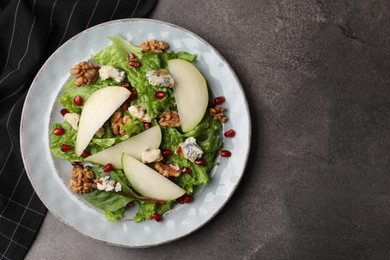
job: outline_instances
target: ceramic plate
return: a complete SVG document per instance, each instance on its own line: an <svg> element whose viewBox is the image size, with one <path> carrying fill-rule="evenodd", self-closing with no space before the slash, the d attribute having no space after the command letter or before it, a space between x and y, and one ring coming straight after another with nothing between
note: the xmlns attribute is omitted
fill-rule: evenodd
<svg viewBox="0 0 390 260"><path fill-rule="evenodd" d="M85 235L115 245L133 247L147 247L169 242L187 235L201 227L217 214L227 202L236 188L243 174L249 152L251 129L247 103L240 83L232 69L218 52L200 37L178 26L159 21L146 19L124 19L97 25L77 35L65 43L50 57L39 71L30 88L24 106L21 122L21 149L26 171L38 195L49 210L63 222ZM64 122L59 112L61 108L56 99L61 93L63 85L69 77L69 69L75 64L90 57L112 43L105 37L119 34L136 45L149 39L157 39L167 41L173 51L185 51L198 55L195 64L207 80L213 96L225 96L227 101L222 105L228 109L227 115L229 119L224 125L224 131L231 128L235 129L237 133L234 138L225 138L224 149L230 150L233 155L229 158L216 158L221 163L212 170L210 182L197 191L193 202L176 206L165 215L163 222L147 221L136 223L129 216L115 224L104 219L102 212L87 203L80 195L72 193L68 187L69 177L72 167L69 162L52 157L49 148L49 129L53 122Z"/></svg>

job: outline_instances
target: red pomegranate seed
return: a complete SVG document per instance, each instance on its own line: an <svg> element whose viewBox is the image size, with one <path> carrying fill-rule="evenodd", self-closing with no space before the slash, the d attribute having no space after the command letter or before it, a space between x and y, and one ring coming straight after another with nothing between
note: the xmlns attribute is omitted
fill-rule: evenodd
<svg viewBox="0 0 390 260"><path fill-rule="evenodd" d="M83 156L81 157L87 157L91 154L89 152L84 150L81 155Z"/></svg>
<svg viewBox="0 0 390 260"><path fill-rule="evenodd" d="M65 144L61 145L61 148L60 148L62 152L66 152L74 148L70 145Z"/></svg>
<svg viewBox="0 0 390 260"><path fill-rule="evenodd" d="M159 99L161 99L165 97L166 95L167 94L163 91L158 91L155 93L155 97Z"/></svg>
<svg viewBox="0 0 390 260"><path fill-rule="evenodd" d="M156 221L158 222L162 220L162 216L161 215L156 213L152 213L151 217Z"/></svg>
<svg viewBox="0 0 390 260"><path fill-rule="evenodd" d="M63 108L63 110L62 108L60 112L61 114L63 116L68 113L70 112L65 108Z"/></svg>
<svg viewBox="0 0 390 260"><path fill-rule="evenodd" d="M81 96L76 96L74 99L74 103L79 106L81 106L83 104L83 100Z"/></svg>
<svg viewBox="0 0 390 260"><path fill-rule="evenodd" d="M228 130L224 133L225 138L226 137L234 137L236 132L232 129Z"/></svg>
<svg viewBox="0 0 390 260"><path fill-rule="evenodd" d="M129 100L133 100L137 98L138 94L138 92L137 91L133 91L133 93L132 91L129 97Z"/></svg>
<svg viewBox="0 0 390 260"><path fill-rule="evenodd" d="M129 61L135 59L136 57L137 56L133 53L129 53L128 55L128 59Z"/></svg>
<svg viewBox="0 0 390 260"><path fill-rule="evenodd" d="M101 67L99 66L95 66L94 69L96 70L100 70Z"/></svg>
<svg viewBox="0 0 390 260"><path fill-rule="evenodd" d="M194 198L190 195L185 195L179 198L179 203L181 204L190 203L193 199Z"/></svg>
<svg viewBox="0 0 390 260"><path fill-rule="evenodd" d="M149 122L145 122L144 125L145 129L148 129L153 125Z"/></svg>
<svg viewBox="0 0 390 260"><path fill-rule="evenodd" d="M225 97L221 96L218 97L217 96L214 100L214 104L216 105L219 105L223 103L225 101Z"/></svg>
<svg viewBox="0 0 390 260"><path fill-rule="evenodd" d="M121 86L126 88L130 88L132 86L130 84L126 82L127 83L123 83Z"/></svg>
<svg viewBox="0 0 390 260"><path fill-rule="evenodd" d="M113 169L113 165L110 163L109 163L105 165L103 169L104 172L108 172L112 170Z"/></svg>
<svg viewBox="0 0 390 260"><path fill-rule="evenodd" d="M187 174L192 173L192 170L188 167L183 167L181 170L182 173L189 173Z"/></svg>
<svg viewBox="0 0 390 260"><path fill-rule="evenodd" d="M173 153L171 150L167 149L165 149L164 151L163 149L162 155L165 157L171 156Z"/></svg>
<svg viewBox="0 0 390 260"><path fill-rule="evenodd" d="M64 128L60 127L61 128L55 128L53 131L54 134L58 136L59 136L63 135L65 131Z"/></svg>
<svg viewBox="0 0 390 260"><path fill-rule="evenodd" d="M130 104L127 102L125 102L122 106L123 110L127 110L129 108Z"/></svg>
<svg viewBox="0 0 390 260"><path fill-rule="evenodd" d="M195 162L196 164L200 166L204 166L205 164L204 160L199 158L200 159L196 159Z"/></svg>
<svg viewBox="0 0 390 260"><path fill-rule="evenodd" d="M137 61L130 61L129 64L129 66L134 67L140 67L141 63Z"/></svg>
<svg viewBox="0 0 390 260"><path fill-rule="evenodd" d="M222 150L221 152L221 156L224 157L230 157L231 156L231 152L227 150Z"/></svg>

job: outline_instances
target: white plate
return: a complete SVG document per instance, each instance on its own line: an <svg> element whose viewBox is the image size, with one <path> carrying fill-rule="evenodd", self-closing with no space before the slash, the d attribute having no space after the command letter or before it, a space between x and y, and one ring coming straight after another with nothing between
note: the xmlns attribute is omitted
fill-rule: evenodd
<svg viewBox="0 0 390 260"><path fill-rule="evenodd" d="M132 247L147 247L169 242L189 234L202 226L218 213L232 195L242 177L249 153L251 129L247 102L238 78L222 56L204 40L192 33L175 25L159 21L146 19L124 19L101 24L91 28L75 36L59 48L46 62L40 70L32 83L25 102L21 122L21 150L26 170L35 190L48 209L61 220L85 235L114 245ZM52 122L64 122L59 112L61 107L57 102L57 97L61 93L63 84L69 77L69 70L74 64L87 59L111 43L106 37L117 34L137 45L148 39L157 39L167 41L173 51L185 51L198 55L195 64L207 80L213 96L225 96L226 102L222 105L228 109L227 115L229 119L224 125L224 131L233 128L237 132L235 138L225 138L224 149L230 150L233 155L229 158L218 158L221 164L213 169L211 180L196 196L192 203L179 205L165 215L163 222L147 221L139 223L128 220L113 223L104 219L102 212L89 205L82 197L71 192L68 187L71 166L69 162L52 157L49 148L49 129Z"/></svg>

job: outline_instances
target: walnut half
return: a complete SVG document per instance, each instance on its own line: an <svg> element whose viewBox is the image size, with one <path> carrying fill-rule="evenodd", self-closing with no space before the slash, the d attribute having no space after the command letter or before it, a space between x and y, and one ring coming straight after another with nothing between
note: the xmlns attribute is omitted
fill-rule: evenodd
<svg viewBox="0 0 390 260"><path fill-rule="evenodd" d="M178 112L174 110L171 111L163 113L160 118L159 123L161 126L166 127L177 127L181 125Z"/></svg>
<svg viewBox="0 0 390 260"><path fill-rule="evenodd" d="M75 76L76 78L75 85L79 87L85 85L89 85L95 82L99 76L98 72L99 68L94 66L92 63L86 61L82 61L74 66L70 71L70 74Z"/></svg>
<svg viewBox="0 0 390 260"><path fill-rule="evenodd" d="M227 120L227 116L223 113L227 110L226 109L218 105L217 105L214 107L209 108L209 112L212 117L216 120L222 121L220 122L225 123Z"/></svg>
<svg viewBox="0 0 390 260"><path fill-rule="evenodd" d="M114 133L114 134L119 135L125 135L126 133L126 131L120 128L124 125L130 121L131 120L130 116L122 116L122 112L121 111L117 111L112 115L111 120L111 126Z"/></svg>
<svg viewBox="0 0 390 260"><path fill-rule="evenodd" d="M74 192L81 193L86 193L92 190L94 186L94 180L93 182L94 177L94 173L91 171L89 167L84 167L80 165L74 165L72 172L70 176L70 187Z"/></svg>
<svg viewBox="0 0 390 260"><path fill-rule="evenodd" d="M150 52L157 53L161 53L167 49L169 48L169 44L163 41L158 41L153 39L142 43L140 46L143 50L143 52Z"/></svg>
<svg viewBox="0 0 390 260"><path fill-rule="evenodd" d="M156 162L155 165L155 169L162 175L166 177L176 177L180 176L181 172L180 173L180 169L177 165L162 163L164 162Z"/></svg>

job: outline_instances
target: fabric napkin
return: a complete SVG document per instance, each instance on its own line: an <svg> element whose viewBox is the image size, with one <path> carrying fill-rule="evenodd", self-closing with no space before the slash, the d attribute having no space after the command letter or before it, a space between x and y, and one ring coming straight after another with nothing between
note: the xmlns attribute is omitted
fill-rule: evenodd
<svg viewBox="0 0 390 260"><path fill-rule="evenodd" d="M106 21L124 18L143 17L155 6L156 0L37 0L0 0L0 7L0 164L0 259L21 259L25 256L37 233L46 214L46 209L34 191L30 183L21 158L19 138L19 132L21 113L25 97L29 87L36 73L50 55L68 39L87 28Z"/></svg>

